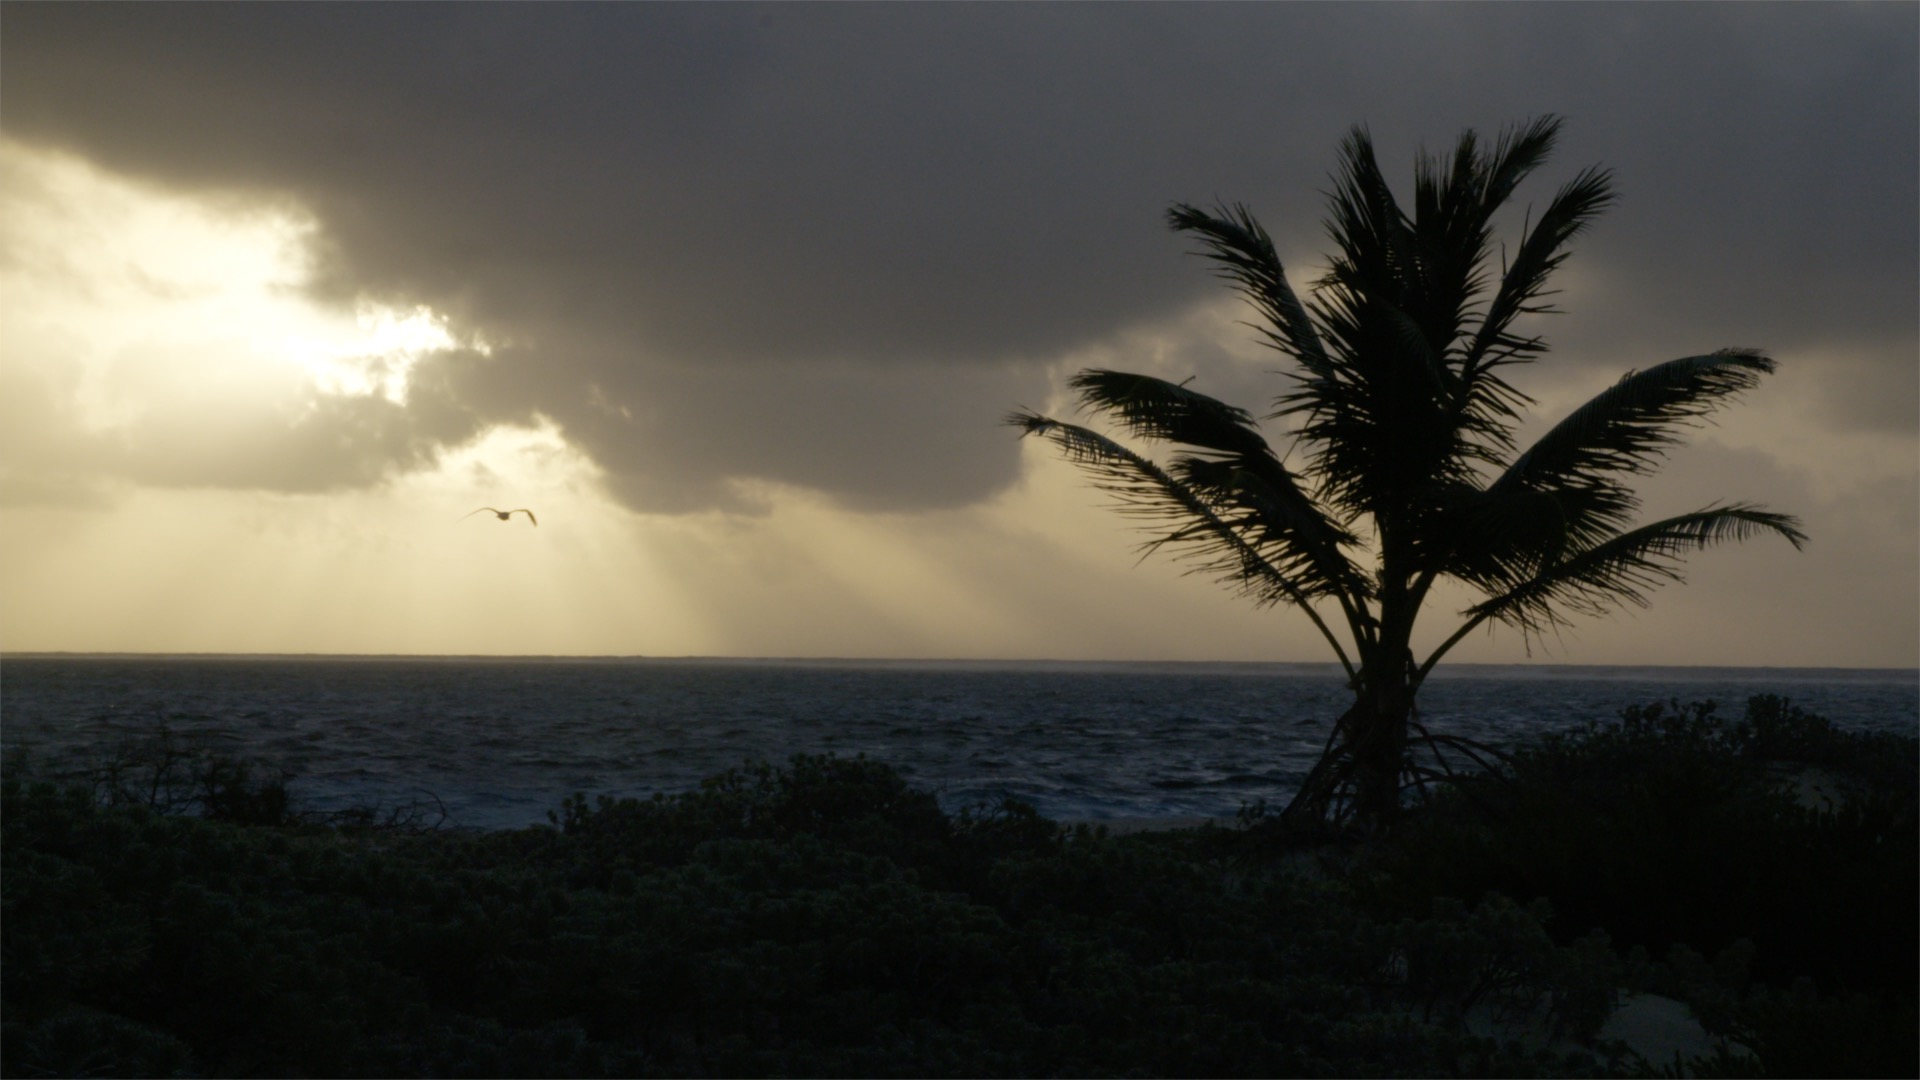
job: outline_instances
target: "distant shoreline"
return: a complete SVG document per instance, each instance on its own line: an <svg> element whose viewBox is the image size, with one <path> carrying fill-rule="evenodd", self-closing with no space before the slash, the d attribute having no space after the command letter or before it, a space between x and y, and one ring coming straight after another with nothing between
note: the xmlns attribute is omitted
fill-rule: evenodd
<svg viewBox="0 0 1920 1080"><path fill-rule="evenodd" d="M418 654L0 651L0 666L10 660L235 662L670 665L978 671L1110 671L1240 674L1294 674L1305 677L1343 675L1338 665L1327 661L951 658L912 658L514 654ZM1590 664L1526 661L1507 663L1449 663L1435 668L1430 678L1523 677L1623 678L1643 673L1658 673L1667 678L1701 678L1761 672L1779 676L1858 677L1894 681L1920 681L1920 668L1854 666Z"/></svg>

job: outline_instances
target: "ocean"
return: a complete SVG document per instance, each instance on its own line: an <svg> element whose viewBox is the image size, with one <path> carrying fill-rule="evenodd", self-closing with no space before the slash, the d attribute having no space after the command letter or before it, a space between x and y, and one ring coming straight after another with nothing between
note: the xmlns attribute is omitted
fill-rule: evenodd
<svg viewBox="0 0 1920 1080"><path fill-rule="evenodd" d="M692 790L701 779L752 760L783 761L792 754L865 755L892 765L951 810L1013 796L1060 820L1233 816L1246 803L1284 804L1315 759L1350 696L1332 664L906 661L587 658L176 657L19 655L0 658L0 745L24 749L41 773L79 769L163 726L288 773L297 805L317 811L403 804L429 795L446 805L450 827L511 828L540 823L571 792L623 796ZM1438 667L1421 693L1421 719L1429 728L1499 745L1616 718L1627 705L1710 699L1736 718L1751 694L1777 694L1848 729L1920 732L1920 674L1912 670L1630 667L1526 664Z"/></svg>

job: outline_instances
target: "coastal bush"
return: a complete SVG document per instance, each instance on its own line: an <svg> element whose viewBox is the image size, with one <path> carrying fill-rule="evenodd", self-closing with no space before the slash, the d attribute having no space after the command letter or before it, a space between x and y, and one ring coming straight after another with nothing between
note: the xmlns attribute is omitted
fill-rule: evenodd
<svg viewBox="0 0 1920 1080"><path fill-rule="evenodd" d="M1845 732L1775 696L1751 698L1742 720L1727 720L1708 702L1629 707L1618 720L1522 746L1502 772L1470 781L1418 814L1376 852L1360 880L1361 895L1379 910L1420 912L1440 896L1471 901L1492 891L1524 901L1544 897L1557 914L1551 928L1561 942L1600 929L1621 946L1668 959L1654 988L1687 999L1700 1017L1756 1050L1775 1074L1793 1074L1774 1062L1828 1060L1861 1062L1863 1075L1916 1072L1916 955L1920 955L1920 833L1916 833L1916 788L1920 788L1920 741L1895 735ZM1688 957L1718 956L1720 973ZM1841 1014L1853 1023L1818 1019Z"/></svg>
<svg viewBox="0 0 1920 1080"><path fill-rule="evenodd" d="M567 801L553 827L491 833L342 831L308 824L248 825L121 804L10 772L0 786L4 911L0 911L0 1071L8 1075L1379 1075L1591 1075L1608 1069L1607 1057L1580 1044L1596 1023L1592 993L1613 978L1590 944L1563 946L1549 939L1540 913L1497 898L1408 918L1371 916L1339 880L1228 860L1208 832L1119 837L1084 828L1064 831L1018 803L948 815L886 767L863 759L807 758L734 770L693 793L655 800ZM1534 1040L1484 1021L1532 1003L1553 1014Z"/></svg>
<svg viewBox="0 0 1920 1080"><path fill-rule="evenodd" d="M478 833L225 822L41 781L12 766L1 787L0 1073L51 1074L734 1076L741 1074L1122 1074L1521 1076L1618 1073L1637 1065L1595 1037L1623 985L1676 994L1761 1054L1771 1070L1818 1060L1835 1037L1858 1040L1846 1060L1874 1073L1903 1017L1895 998L1753 979L1737 948L1712 966L1680 948L1663 963L1635 960L1519 889L1462 896L1434 885L1435 863L1367 850L1318 871L1245 854L1254 834L1218 828L1128 836L1057 826L1018 802L948 814L880 762L800 756L715 776L696 792L652 799L566 799L551 827ZM1445 819L1437 806L1403 832L1448 855L1474 855L1501 819ZM1625 752L1640 735L1600 732L1545 754L1541 762ZM1692 712L1674 735L1728 758L1726 731ZM1666 730L1672 714L1639 712L1634 730ZM1524 791L1524 764L1506 782Z"/></svg>
<svg viewBox="0 0 1920 1080"><path fill-rule="evenodd" d="M286 771L267 767L223 751L209 734L179 734L163 721L95 755L89 763L54 777L86 788L93 799L110 806L139 807L161 814L195 814L212 819L246 824L289 825L296 816ZM3 772L12 776L36 772L24 747L10 751Z"/></svg>

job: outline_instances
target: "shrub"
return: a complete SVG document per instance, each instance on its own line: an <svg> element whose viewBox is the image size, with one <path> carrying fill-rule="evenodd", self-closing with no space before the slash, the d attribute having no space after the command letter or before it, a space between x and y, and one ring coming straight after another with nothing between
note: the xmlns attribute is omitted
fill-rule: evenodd
<svg viewBox="0 0 1920 1080"><path fill-rule="evenodd" d="M1682 949L1666 964L1630 961L1547 905L1453 891L1517 869L1507 861L1523 843L1551 856L1553 829L1439 804L1402 835L1330 872L1298 873L1295 860L1256 857L1255 833L1214 829L1121 837L1060 828L1017 802L950 816L879 762L827 757L737 768L684 795L643 800L566 800L551 827L489 833L340 831L301 822L251 826L98 798L94 789L31 782L11 768L0 787L0 997L5 1075L136 1073L162 1075L1590 1075L1631 1065L1587 1045L1621 984L1665 989L1759 1051L1770 1070L1820 1059L1883 1066L1910 1012L1884 993L1783 989L1751 975L1739 949L1714 966ZM1672 765L1699 790L1665 794L1584 781L1581 762L1642 753L1641 736L1607 731L1525 760L1488 798L1569 817L1527 770L1565 781L1559 796L1625 823L1722 798L1763 811L1761 833L1799 821L1716 773L1732 745L1705 713L1647 718L1634 721L1699 760ZM1732 813L1702 835L1739 831ZM1845 1055L1820 1039L1854 1038Z"/></svg>
<svg viewBox="0 0 1920 1080"><path fill-rule="evenodd" d="M1665 991L1692 999L1699 1013L1786 1061L1829 1053L1836 1060L1876 1060L1910 1074L1915 1067L1916 910L1920 910L1920 836L1915 832L1915 788L1920 785L1920 744L1910 737L1844 732L1776 697L1755 697L1741 721L1723 720L1710 702L1629 707L1617 722L1542 740L1519 751L1501 774L1479 778L1438 800L1377 852L1364 878L1363 895L1382 910L1423 911L1435 896L1467 900L1494 891L1523 900L1544 897L1558 914L1552 930L1563 942L1594 929L1653 956L1746 955L1751 964L1750 1008L1706 978L1681 979ZM1795 779L1808 766L1822 769L1836 794L1810 805L1798 798ZM1882 1018L1874 1024L1821 1024L1809 1018L1834 1010ZM1806 979L1807 994L1787 994L1796 979ZM1825 1031L1825 1050L1806 1042ZM1844 1001L1870 1001L1864 1012Z"/></svg>

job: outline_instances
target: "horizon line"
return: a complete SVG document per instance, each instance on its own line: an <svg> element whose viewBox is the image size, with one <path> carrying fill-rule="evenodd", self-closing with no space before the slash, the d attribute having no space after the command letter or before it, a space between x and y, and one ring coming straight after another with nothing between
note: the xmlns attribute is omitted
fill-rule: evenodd
<svg viewBox="0 0 1920 1080"><path fill-rule="evenodd" d="M1136 658L795 656L688 654L385 653L139 651L135 650L0 650L0 664L9 659L290 660L337 661L713 662L726 663L1047 665L1052 664L1117 665L1223 665L1339 668L1335 660L1282 660ZM1528 659L1512 661L1464 661L1436 666L1434 674L1465 668L1507 668L1511 667L1682 670L1899 672L1920 676L1920 666L1839 665L1602 663Z"/></svg>

